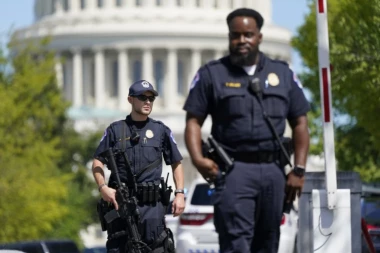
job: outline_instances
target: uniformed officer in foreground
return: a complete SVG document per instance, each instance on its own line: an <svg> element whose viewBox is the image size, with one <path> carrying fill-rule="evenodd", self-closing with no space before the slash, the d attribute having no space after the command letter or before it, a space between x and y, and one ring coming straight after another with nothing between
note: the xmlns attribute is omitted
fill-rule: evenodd
<svg viewBox="0 0 380 253"><path fill-rule="evenodd" d="M183 189L184 185L184 181L183 168L181 163L182 157L177 147L173 134L169 128L161 122L148 117L152 110L154 102L158 93L148 81L143 80L133 83L129 90L128 102L131 104L132 109L130 114L123 120L114 122L106 129L94 156L92 171L102 197L106 201L113 204L114 208L118 209L118 204L115 195L116 191L114 186L117 181L114 173L111 173L108 185L106 184L103 169L105 162L105 158L100 155L106 150L110 148L121 149L127 153L132 169L134 175L142 174L136 178L139 188L142 185L157 185L160 181L162 170L162 156L167 165L171 165L173 172L173 177L176 188L175 193L175 197L172 206L172 213L176 216L180 215L183 211L185 206ZM140 210L141 220L140 229L143 242L149 245L152 245L165 228L164 219L166 212L164 205L154 197L152 203L143 202L140 198L138 208ZM126 236L114 238L115 233L126 229L124 224L119 218L112 222L108 230L107 251L125 253ZM128 178L125 166L122 162L116 160L119 174L121 181L127 184ZM125 142L121 141L121 133L124 127L125 133ZM165 251L153 251L159 253L167 251ZM159 244L158 248L163 246Z"/></svg>
<svg viewBox="0 0 380 253"><path fill-rule="evenodd" d="M304 175L309 143L309 137L306 114L309 110L309 105L303 93L301 85L286 63L271 59L258 50L262 39L261 30L264 20L256 10L242 8L235 10L228 15L227 20L229 31L229 55L220 59L212 61L201 67L194 77L184 108L187 112L185 138L187 147L194 165L205 179L215 183L215 191L213 195L214 207L214 222L219 239L221 253L277 252L279 241L280 224L283 212L284 196L288 203L293 201L296 194L300 194L304 181ZM233 168L224 175L220 172L223 164L218 164L202 155L201 142L201 126L209 113L212 118L212 128L211 133L214 138L234 160ZM268 115L282 143L287 118L293 131L294 160L295 168L286 176L284 172L285 165L279 145L266 120L263 111Z"/></svg>

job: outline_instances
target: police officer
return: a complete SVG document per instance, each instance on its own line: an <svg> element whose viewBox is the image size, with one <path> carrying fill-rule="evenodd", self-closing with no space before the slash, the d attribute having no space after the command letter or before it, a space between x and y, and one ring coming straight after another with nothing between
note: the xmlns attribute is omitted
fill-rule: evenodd
<svg viewBox="0 0 380 253"><path fill-rule="evenodd" d="M209 181L214 181L215 189L213 196L214 206L214 222L219 238L220 251L224 253L270 252L275 253L278 248L280 223L282 217L285 194L287 203L292 202L303 186L309 139L306 114L309 109L309 105L303 93L301 85L286 63L269 58L258 49L263 37L260 31L263 24L263 18L256 10L241 8L233 11L226 17L229 30L229 56L210 62L200 68L194 78L184 108L187 113L186 122L185 139L193 164L204 178ZM212 119L211 133L215 139L234 160L234 166L224 176L219 169L221 165L203 156L201 146L201 126L209 113ZM279 145L265 118L264 113L269 117L282 143L287 118L293 131L292 142L294 146L295 168L286 176L284 172L285 165ZM252 88L252 83L257 85Z"/></svg>
<svg viewBox="0 0 380 253"><path fill-rule="evenodd" d="M94 155L94 159L92 169L94 177L103 200L112 203L115 209L119 208L116 198L115 182L117 182L114 173L111 173L108 185L106 184L103 169L105 159L101 154L106 150L110 148L121 149L126 153L131 165L133 174L138 175L136 179L139 189L143 189L140 185L153 185L160 181L162 170L162 156L167 165L171 165L173 172L173 177L176 188L175 195L172 206L172 213L176 216L180 215L184 209L184 183L183 168L181 163L182 157L177 147L176 142L170 129L161 122L148 117L152 110L154 102L158 93L148 81L141 80L132 84L129 90L128 102L131 104L132 109L130 114L123 120L114 122L106 129L98 147ZM149 201L138 198L138 209L140 210L141 220L140 229L143 242L150 245L156 242L165 227L164 218L166 213L165 206L158 200ZM126 230L125 225L121 222L119 218L111 223L111 227L108 231L107 252L118 252L122 253L126 252L125 246L126 240L126 236L117 238L112 235L119 231ZM122 182L128 184L128 179L126 169L124 164L120 160L116 160L119 175ZM121 140L122 131L125 131L125 141ZM157 253L166 252L162 250L156 250ZM161 243L157 248L162 247Z"/></svg>

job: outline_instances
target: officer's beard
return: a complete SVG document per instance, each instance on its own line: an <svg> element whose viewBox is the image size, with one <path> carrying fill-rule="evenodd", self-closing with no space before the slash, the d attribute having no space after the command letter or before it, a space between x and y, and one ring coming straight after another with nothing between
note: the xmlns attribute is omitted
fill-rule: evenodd
<svg viewBox="0 0 380 253"><path fill-rule="evenodd" d="M231 46L229 47L231 64L243 67L241 66L251 66L256 64L256 59L259 51L257 50L248 51L250 52L247 54L242 54L236 50L234 50Z"/></svg>

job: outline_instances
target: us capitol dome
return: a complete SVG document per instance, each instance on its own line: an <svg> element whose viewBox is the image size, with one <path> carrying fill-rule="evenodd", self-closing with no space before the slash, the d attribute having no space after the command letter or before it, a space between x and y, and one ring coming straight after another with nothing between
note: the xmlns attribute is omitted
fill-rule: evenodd
<svg viewBox="0 0 380 253"><path fill-rule="evenodd" d="M102 130L114 120L123 119L131 111L127 99L129 86L136 80L143 79L150 81L156 88L160 94L154 105L152 117L162 121L171 128L184 157L184 163L190 163L184 141L185 113L182 109L191 82L199 67L210 60L220 58L228 53L228 31L225 17L235 8L244 7L253 8L260 12L264 18L262 51L273 58L291 62L290 31L272 23L271 0L35 0L34 8L35 22L28 27L20 29L15 32L17 38L22 40L51 36L50 47L57 52L57 56L64 60L56 64L58 84L61 88L66 99L72 102L68 115L74 121L76 130L97 129ZM205 136L209 131L210 119L203 128ZM186 175L186 186L192 176Z"/></svg>

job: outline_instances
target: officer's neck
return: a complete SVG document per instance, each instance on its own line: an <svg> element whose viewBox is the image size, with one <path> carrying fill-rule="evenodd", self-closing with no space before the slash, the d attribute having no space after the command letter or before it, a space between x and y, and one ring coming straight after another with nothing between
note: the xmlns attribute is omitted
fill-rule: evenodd
<svg viewBox="0 0 380 253"><path fill-rule="evenodd" d="M149 118L148 117L147 115L140 114L136 112L132 111L130 115L133 122L134 121L145 121Z"/></svg>

